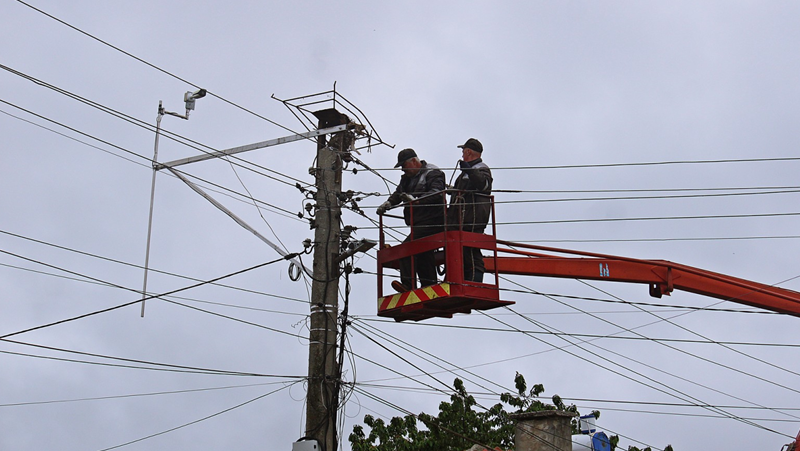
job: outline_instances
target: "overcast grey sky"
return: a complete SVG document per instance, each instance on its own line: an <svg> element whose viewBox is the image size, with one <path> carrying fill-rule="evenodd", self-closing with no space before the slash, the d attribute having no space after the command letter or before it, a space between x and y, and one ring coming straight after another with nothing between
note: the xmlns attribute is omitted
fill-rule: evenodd
<svg viewBox="0 0 800 451"><path fill-rule="evenodd" d="M362 160L392 181L396 151L407 146L451 174L466 138L480 138L498 190L527 191L496 194L499 238L633 257L664 259L800 291L797 175L800 108L800 4L786 1L558 2L127 2L34 0L29 4L174 75L262 116L258 117L212 96L199 100L189 121L165 116L162 128L216 149L282 137L302 128L291 112L275 100L326 91L334 87L361 109L387 144L362 155ZM797 347L797 332L798 319L680 292L656 301L644 286L519 277L501 281L503 299L516 301L513 312L501 309L418 324L376 322L376 280L372 274L353 275L350 312L355 318L347 347L355 354L345 376L364 390L410 411L434 413L445 395L419 389L439 384L364 337L375 339L448 384L457 376L487 404L498 402L497 392L513 390L514 372L577 404L582 412L601 410L600 429L623 436L619 444L683 450L732 448L777 450L800 430ZM225 287L203 286L148 305L145 319L136 305L10 337L0 347L0 449L102 450L122 445L127 450L288 449L304 432L308 288L288 278L286 261L227 278ZM195 88L13 0L0 2L0 117L3 162L0 166L0 336L137 300L142 285L154 133L25 79L19 72L154 125L159 100L170 111L183 112L182 94ZM173 177L159 173L155 198L149 291L163 293L274 260L279 255ZM286 184L218 159L186 167L191 175L290 212L301 211L304 198L288 178ZM214 195L263 234L295 253L313 233L306 222L269 206L260 212L240 195ZM314 143L300 142L243 154L246 161L313 184ZM343 411L343 440L366 413L389 419L402 413L355 392ZM344 189L382 193L361 203L370 218L389 191L379 176L361 171L345 173ZM690 342L581 338L518 334L512 329L679 340ZM197 155L198 150L161 138L159 161ZM344 222L361 227L357 237L378 239L369 222L349 212ZM741 422L698 407L646 403L684 404L723 406ZM422 359L414 346L444 360L447 371ZM708 311L634 305L630 302L713 308ZM147 362L238 373L203 374ZM614 163L746 161L609 166ZM361 257L357 266L375 272L375 258ZM690 216L706 219L616 220ZM91 357L32 345L96 354Z"/></svg>

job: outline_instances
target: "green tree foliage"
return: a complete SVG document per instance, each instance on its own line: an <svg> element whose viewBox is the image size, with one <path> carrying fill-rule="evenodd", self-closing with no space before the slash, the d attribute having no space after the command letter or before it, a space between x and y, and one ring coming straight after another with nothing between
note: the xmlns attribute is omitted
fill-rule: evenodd
<svg viewBox="0 0 800 451"><path fill-rule="evenodd" d="M473 396L469 395L462 381L456 377L453 385L454 391L449 402L440 403L438 416L423 413L392 418L388 424L381 419L366 414L363 424L369 428L369 434L365 434L364 425L355 425L349 439L353 451L463 451L477 444L491 448L499 447L507 451L514 448L515 422L509 418L509 414L547 410L561 410L575 413L576 417L580 415L575 405L566 405L558 395L552 396L552 404L543 403L539 397L544 391L543 384L536 384L529 391L523 375L517 373L514 380L517 393L501 393L500 402L488 408L479 405ZM579 433L578 419L572 419L572 434ZM611 436L612 451L617 448L619 437ZM649 447L643 450L630 446L627 451L652 451ZM599 418L601 412L593 411L594 418ZM424 425L424 429L418 429L418 421ZM669 444L663 451L673 451Z"/></svg>
<svg viewBox="0 0 800 451"><path fill-rule="evenodd" d="M364 424L371 429L366 435L363 426L355 425L349 439L353 451L462 451L476 444L512 450L515 424L508 414L546 410L563 410L578 413L576 406L572 405L566 406L559 396L552 397L553 404L546 404L538 398L544 391L543 385L537 383L529 391L523 375L517 373L515 380L516 394L504 393L500 396L501 403L488 408L480 407L474 397L469 394L460 379L455 379L453 387L455 392L450 396L450 402L442 402L439 406L439 413L435 417L424 413L392 418L388 424L369 415L364 416ZM424 424L426 430L420 430L417 426L417 419ZM573 431L577 432L577 421L573 421Z"/></svg>

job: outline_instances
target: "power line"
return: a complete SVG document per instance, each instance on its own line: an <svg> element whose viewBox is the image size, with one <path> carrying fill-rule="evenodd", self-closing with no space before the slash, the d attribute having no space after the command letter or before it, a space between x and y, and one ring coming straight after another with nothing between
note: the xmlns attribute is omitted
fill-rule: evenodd
<svg viewBox="0 0 800 451"><path fill-rule="evenodd" d="M425 371L412 364L414 367L422 372L426 375L432 378L431 373ZM404 377L407 379L415 380L413 378L406 376ZM390 371L400 374L397 371L391 370ZM361 390L358 391L365 394L365 391ZM382 347L387 350L389 350L384 346L380 346ZM478 406L484 408L484 409L486 408L479 405L481 404L477 404ZM438 389L433 389L436 391L438 391ZM625 438L629 438L630 440L630 436ZM398 408L398 410L403 410ZM361 332L362 334L363 336L363 332ZM394 354L393 351L392 354ZM403 359L404 361L406 360L404 359ZM397 408L397 406L394 407ZM358 331L357 328L356 330ZM376 362L371 362L374 363ZM381 366L383 367L382 364ZM643 442L638 442L641 443ZM385 366L384 368L386 368ZM426 383L425 385L427 385ZM430 387L429 385L428 387Z"/></svg>
<svg viewBox="0 0 800 451"><path fill-rule="evenodd" d="M641 414L646 414L665 415L675 417L685 417L708 418L724 419L724 417L720 415L704 414L699 414L676 412L652 411L637 409L629 409L606 407L605 406L604 411L608 411L627 412ZM750 421L770 422L791 423L795 424L798 420L790 419L760 418L758 417L741 417L744 419Z"/></svg>
<svg viewBox="0 0 800 451"><path fill-rule="evenodd" d="M155 392L127 394L123 395L115 395L91 397L53 400L10 403L0 404L0 408L5 407L13 407L67 403L94 401L143 397L168 395L177 394L192 393L224 390L281 384L286 382L269 382L265 383L233 385L218 387L212 387L193 389L176 390Z"/></svg>
<svg viewBox="0 0 800 451"><path fill-rule="evenodd" d="M172 428L130 441L114 446L103 449L99 451L108 451L126 446L131 444L136 443L180 429L185 427L190 426L226 413L261 399L297 384L299 382L293 382L282 387L244 402L198 419Z"/></svg>
<svg viewBox="0 0 800 451"><path fill-rule="evenodd" d="M197 89L201 89L201 87L182 78L128 52L101 39L68 23L67 22L52 15L21 0L16 0L20 3L60 23L80 33L136 60L154 69L189 85ZM233 106L294 134L298 134L289 128L224 98L213 92L207 90L207 94Z"/></svg>
<svg viewBox="0 0 800 451"><path fill-rule="evenodd" d="M723 219L742 218L777 217L787 217L800 215L800 212L789 212L785 213L738 214L720 215L675 216L645 217L617 218L600 218L578 219L549 220L531 221L517 221L495 222L495 225L500 226L552 224L579 223L619 222L630 221L650 221L673 220ZM378 229L378 226L366 226L361 229Z"/></svg>
<svg viewBox="0 0 800 451"><path fill-rule="evenodd" d="M20 77L73 99L139 127L149 131L155 132L157 128L145 121L126 114L114 109L66 90L4 65L0 64L0 68ZM295 183L308 184L304 181L280 172L249 161L235 155L226 155L230 159L237 160L230 162L257 174L291 186ZM178 143L206 154L219 153L219 150L204 144L165 129L160 129L160 134ZM268 172L279 175L292 181L288 182L260 172L239 163L243 162Z"/></svg>
<svg viewBox="0 0 800 451"><path fill-rule="evenodd" d="M46 117L4 100L0 98L0 102L57 125L86 137L90 138L107 145L145 160L151 162L149 158L102 139ZM204 179L197 176L191 175L183 171L179 171L182 173L192 177L205 183L248 199L248 196ZM259 203L279 211L278 214L283 214L295 220L299 220L294 212L282 208L263 201L258 200ZM288 185L295 186L290 184Z"/></svg>
<svg viewBox="0 0 800 451"><path fill-rule="evenodd" d="M800 373L795 372L788 369L784 366L780 366L732 348L724 344L715 341L695 331L680 325L672 321L674 318L664 318L653 312L644 310L639 307L633 306L646 313L655 317L660 321L666 322L672 326L713 343L735 353L767 365L776 369L792 374L800 377ZM762 378L726 365L722 365L717 361L700 357L671 346L666 345L670 348L713 364L722 366L723 367L774 385L799 393L800 392L794 389L774 382L765 378ZM578 281L604 294L609 295L621 300L621 299L583 280ZM688 314L687 312L676 316L680 316Z"/></svg>
<svg viewBox="0 0 800 451"><path fill-rule="evenodd" d="M550 170L573 169L615 168L620 167L634 167L655 166L678 165L693 165L716 164L741 163L787 162L798 161L800 157L774 157L772 158L752 158L730 159L702 160L682 160L643 162L617 163L580 164L564 165L534 166L523 166L491 167L492 171L515 170ZM396 171L396 168L378 168L377 171Z"/></svg>
<svg viewBox="0 0 800 451"><path fill-rule="evenodd" d="M279 333L293 337L302 338L297 334L296 334L249 321L215 312L186 304L172 300L162 298L161 301L176 305L193 310L219 317L244 324ZM302 337L303 339L308 340L308 338Z"/></svg>
<svg viewBox="0 0 800 451"><path fill-rule="evenodd" d="M133 359L86 352L30 343L7 339L2 339L1 341L18 345L33 347L41 349L104 359L109 360L126 362L149 366L137 366L122 364L113 364L93 361L70 359L0 350L1 353L30 357L86 364L158 371L207 374L214 375L237 376L265 377L270 378L299 379L304 377L296 376L278 375L250 372L245 372L215 369L163 363L137 359Z"/></svg>
<svg viewBox="0 0 800 451"><path fill-rule="evenodd" d="M522 193L545 194L568 194L585 193L589 194L606 193L630 193L653 192L683 192L724 191L740 191L745 190L749 191L766 190L793 190L800 189L800 186L794 185L790 186L761 186L739 187L721 187L699 188L647 188L625 189L602 189L580 190L527 190L505 189L492 189L492 193L507 193L518 194Z"/></svg>
<svg viewBox="0 0 800 451"><path fill-rule="evenodd" d="M747 188L715 188L693 189L641 189L619 190L594 190L590 191L578 190L525 191L519 190L493 190L493 193L510 193L514 194L529 193L547 194L584 193L588 194L630 192L669 192L680 191L684 192L715 191L711 193L703 193L668 195L645 196L583 197L561 198L552 198L509 200L494 200L495 204L557 203L564 202L603 201L634 200L661 200L680 199L734 197L764 195L789 194L800 193L800 187L796 186L767 188L763 187ZM441 206L446 205L441 203L425 204L431 206ZM725 192L721 193L716 191L740 191L738 192Z"/></svg>
<svg viewBox="0 0 800 451"><path fill-rule="evenodd" d="M526 330L525 329L513 330L480 326L470 326L415 322L411 323L404 323L404 326L410 325L423 327L442 328L449 328L463 330L472 330L477 331L530 334L540 335L563 336L576 338L621 340L630 341L649 341L696 344L719 344L743 346L783 347L794 348L800 348L800 344L759 343L753 342L742 342L682 339L674 338L660 338L633 336L606 335L562 332ZM379 319L373 319L361 317L358 321L367 322L375 322L385 324L397 324L397 322ZM598 313L608 313L606 312L595 312Z"/></svg>
<svg viewBox="0 0 800 451"><path fill-rule="evenodd" d="M165 296L164 299L171 298L192 302L239 309L277 314L307 317L309 314L301 313L297 313L239 305L228 303L224 303L179 296ZM83 279L75 277L71 277L17 266L0 263L0 266L34 273L44 275L61 278L73 281L92 284L109 287L117 288L107 284ZM307 300L294 299L290 298L285 298L308 304ZM281 297L283 296L273 295L266 293L259 293L268 296ZM246 290L242 288L232 287L235 289Z"/></svg>
<svg viewBox="0 0 800 451"><path fill-rule="evenodd" d="M800 392L795 389L735 368L720 363L714 360L708 359L662 342L656 342L659 344L673 350L708 363L719 366L724 368L768 383L791 391ZM698 383L691 380L665 371L592 343L593 340L582 340L583 343L587 343L604 351L609 352L631 361L679 379L715 392L720 393L741 401L750 402L744 399ZM621 329L621 332L631 332L643 338L649 338L631 328L624 328L596 315L590 314L574 306L558 301L561 304L584 313L594 318L613 325ZM519 315L528 321L546 330L543 326L541 322L535 321L525 315ZM659 322L667 322L674 325L669 319L661 317L650 312L646 312L656 317ZM708 338L693 332L697 336L706 339ZM523 287L520 283L510 281L516 285ZM578 280L587 285L592 286L584 281ZM610 293L597 289L607 295ZM737 351L735 351L743 355L748 355ZM507 307L506 308L512 311L514 310ZM689 313L684 313L680 315L685 315ZM689 329L681 328L687 331ZM759 405L752 402L755 405Z"/></svg>
<svg viewBox="0 0 800 451"><path fill-rule="evenodd" d="M4 234L10 236L39 244L74 253L122 265L139 269L143 269L143 266L87 252L37 239L28 237L4 230L0 230L0 234ZM224 284L216 283L210 283L212 285L244 292L287 300L295 302L307 303L307 300L288 297ZM179 278L196 282L201 282L204 280L166 271L151 268L150 271ZM119 288L118 286L102 281L97 281L104 285L109 285ZM83 278L86 276L78 274ZM60 270L62 268L55 268Z"/></svg>
<svg viewBox="0 0 800 451"><path fill-rule="evenodd" d="M689 403L661 402L608 399L587 398L564 396L558 395L563 401L573 403L612 404L619 404L670 407L701 408L705 406ZM412 387L395 385L377 384L369 382L358 382L356 385L378 389L393 391L406 391L424 394L441 395L437 392L423 387ZM800 411L800 407L766 407L734 405L709 405L706 407L712 407L736 410L752 410L756 411L765 410L773 410ZM491 397L496 396L497 393L469 391L472 395L489 399Z"/></svg>
<svg viewBox="0 0 800 451"><path fill-rule="evenodd" d="M408 410L397 405L389 402L382 398L374 395L363 389L355 387L354 390L380 403L390 407L408 416L412 416L416 420L419 416L413 413ZM450 434L465 440L471 441L472 443L477 444L487 449L492 449L487 445L483 444L476 440L459 433L449 428L438 423L438 420L436 423L437 427ZM435 421L432 417L431 419Z"/></svg>
<svg viewBox="0 0 800 451"><path fill-rule="evenodd" d="M175 292L197 287L203 285L213 283L208 281L204 281L194 285L167 293L151 295L139 300L139 302L155 298L159 298L161 301L223 318L290 336L296 337L296 334L273 328L227 315L200 308L169 299L169 295ZM138 294L140 291L133 288L126 287L85 275L34 260L2 250L0 252L19 258L73 274L78 276L87 278L95 282L100 284L133 292ZM94 313L100 313L136 303L136 301L129 303ZM273 261L238 272L240 273L276 262ZM288 254L289 260L295 254ZM231 275L229 275L213 280L218 280ZM0 336L0 340L6 337ZM282 258L275 261L284 260ZM72 320L66 320L62 322L71 321ZM50 325L58 324L57 322Z"/></svg>
<svg viewBox="0 0 800 451"><path fill-rule="evenodd" d="M466 369L428 352L408 342L386 332L364 323L365 326L369 326L372 333L379 333L389 338L390 338L389 343L400 343L406 345L408 348L400 348L430 363L435 365L444 371L452 374L458 376L455 371L460 371L494 385L504 390L508 390L507 388ZM421 356L419 353L423 353L452 367L451 370L426 358ZM466 380L486 390L490 390L479 383L467 378L463 378ZM409 347L417 351L417 353L408 350Z"/></svg>
<svg viewBox="0 0 800 451"><path fill-rule="evenodd" d="M115 310L139 303L145 300L155 299L215 282L227 278L257 269L284 260L284 258L280 258L264 263L260 264L215 278L185 287L159 294L146 296L143 298L121 304L92 312L30 328L2 335L0 335L0 339L4 339L13 336L62 324ZM48 264L30 259L1 249L0 252L9 255L67 272L73 274L99 281L99 279L79 274L62 268L58 268ZM129 291L138 292L138 290L132 289L107 282L100 281Z"/></svg>
<svg viewBox="0 0 800 451"><path fill-rule="evenodd" d="M672 407L687 407L691 408L708 407L731 409L754 410L784 410L795 411L799 408L776 408L744 406L730 406L714 405L704 406L682 403L671 403L606 400L602 400L582 398L571 398L558 395L563 401L572 403L579 402L645 405ZM607 407L600 407L583 405L583 408L592 409L598 409L602 412L611 411L664 415L680 417L720 418L728 418L720 415L707 415L687 413L675 411L657 411L638 409ZM393 385L387 385L364 383L357 383L358 386L390 391L411 392L421 394L440 395L424 388L404 387ZM752 421L796 423L795 419L786 419L741 417L744 419ZM496 394L470 391L470 395L478 398L490 400L490 396L496 396ZM615 432L605 429L611 433Z"/></svg>
<svg viewBox="0 0 800 451"><path fill-rule="evenodd" d="M44 126L4 111L0 109L0 113L2 113L19 120L51 132L66 138L96 149L114 156L144 167L151 168L151 165L138 162L131 159L86 142ZM206 188L219 194L227 196L234 200L242 202L247 202L247 201L233 196L228 193L219 191L213 188ZM257 203L261 202L250 195L249 198L253 203ZM290 215L292 219L298 220L298 218L294 215ZM261 209L260 205L256 205L260 213ZM235 193L241 196L246 197L240 193ZM175 177L171 174L167 173L168 176Z"/></svg>
<svg viewBox="0 0 800 451"><path fill-rule="evenodd" d="M517 204L540 203L575 202L598 201L639 200L661 200L678 199L701 198L737 197L746 196L767 195L784 194L793 194L800 193L800 189L785 189L783 190L777 190L753 192L720 193L708 194L692 194L672 195L650 196L633 196L599 197L566 198L546 199L533 199L517 200L495 201L494 204Z"/></svg>
<svg viewBox="0 0 800 451"><path fill-rule="evenodd" d="M149 158L102 139L76 129L24 108L0 98L0 102L39 118L47 121L79 134L97 141L124 152L144 160L149 161L151 160Z"/></svg>
<svg viewBox="0 0 800 451"><path fill-rule="evenodd" d="M570 341L563 337L559 337L571 346L574 346L598 358L593 364L612 373L667 395L687 402L690 400L698 405L709 405L694 397L643 374L628 368L622 368L646 380L664 387L661 388L623 373L618 370L602 364L602 356L582 348L577 344ZM708 408L708 409L749 425L781 435L786 435L753 422L744 419L720 409L716 409ZM581 360L585 360L584 358L573 352L566 349L566 347L559 347L534 336L528 335L532 338L556 349L566 353ZM483 315L488 317L510 328L520 330L509 324L483 312L478 311ZM523 316L528 322L537 323L533 320ZM546 330L546 328L539 324L539 326Z"/></svg>
<svg viewBox="0 0 800 451"><path fill-rule="evenodd" d="M522 331L518 329L515 330L521 333L525 333L525 331ZM555 332L549 331L548 332L548 333L555 334ZM484 312L484 315L492 317L491 315L486 315ZM729 415L726 417L731 418L733 418ZM607 349L603 348L600 349L605 349L603 350L608 351ZM558 349L562 349L563 351L563 348L555 348ZM564 334L568 336L571 334ZM572 344L575 346L577 346L577 344ZM694 405L698 405L699 407L699 404L692 404ZM634 373L639 374L639 373L634 372ZM421 325L423 324L418 324ZM736 398L739 399L741 398ZM639 363L641 363L640 361ZM668 372L667 374L669 374ZM765 406L764 408L766 408ZM481 311L481 313L482 313L482 312ZM530 319L529 320L530 322ZM457 326L456 325L456 327L457 327ZM540 325L540 327L541 327L541 326ZM584 340L584 342L585 342L585 341ZM551 346L552 346L552 345L551 344ZM611 351L609 351L609 352L610 352ZM624 356L623 355L623 357L624 357ZM631 371L632 371L632 370L631 369ZM663 372L663 371L662 370L662 372ZM619 374L619 373L618 372L618 374ZM646 385L646 384L645 383L645 385ZM772 409L771 408L771 410L772 410ZM785 414L785 413L784 412L784 414ZM791 415L790 414L790 416L791 416Z"/></svg>
<svg viewBox="0 0 800 451"><path fill-rule="evenodd" d="M1 109L0 112L18 120L43 129L63 137L87 146L101 151L108 154L125 160L132 163L145 167L150 167L150 165L145 164L115 153L103 148L78 139L50 128L44 126L7 112Z"/></svg>
<svg viewBox="0 0 800 451"><path fill-rule="evenodd" d="M595 302L629 305L635 305L676 310L720 312L750 314L767 315L783 315L782 313L757 309L759 310L749 310L725 308L703 307L690 306L686 305L668 304L648 302L607 299L584 296L569 295L556 293L548 293L527 289L523 290L510 288L498 288L499 292L517 293L548 297L552 297L577 300ZM377 272L362 270L362 273L377 276ZM394 278L394 275L384 273L383 278ZM424 324L414 322L415 325ZM394 324L394 321L388 323ZM582 311L577 312L582 314Z"/></svg>
<svg viewBox="0 0 800 451"><path fill-rule="evenodd" d="M753 158L731 159L703 160L682 160L647 162L615 163L568 165L536 166L500 167L491 170L539 170L564 169L601 168L626 167L657 166L672 165L716 164L739 163L783 162L800 160L798 157L775 157L773 158Z"/></svg>
<svg viewBox="0 0 800 451"><path fill-rule="evenodd" d="M623 218L582 219L551 220L535 221L522 221L496 222L496 225L521 225L544 224L581 223L608 222L639 221L672 220L720 219L743 218L772 217L778 217L799 216L800 212L790 212L788 213L773 213L751 214L710 215L684 216L641 217Z"/></svg>

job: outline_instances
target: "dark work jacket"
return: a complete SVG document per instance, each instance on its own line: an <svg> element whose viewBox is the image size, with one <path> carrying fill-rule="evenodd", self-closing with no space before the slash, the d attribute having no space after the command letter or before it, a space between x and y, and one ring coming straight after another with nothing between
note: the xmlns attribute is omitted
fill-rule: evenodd
<svg viewBox="0 0 800 451"><path fill-rule="evenodd" d="M453 187L457 191L451 194L450 203L447 214L447 228L454 231L463 225L462 230L479 233L483 233L489 220L492 208L490 196L493 181L490 169L480 158L467 163L468 169L462 166L462 170Z"/></svg>
<svg viewBox="0 0 800 451"><path fill-rule="evenodd" d="M400 182L395 191L388 200L393 206L402 202L400 194L407 193L419 198L431 194L444 191L445 187L445 177L443 172L437 167L422 160L420 170L413 178L404 174L401 178ZM424 226L442 226L444 222L445 200L443 195L434 195L413 203L413 225L411 221L411 209L409 205L405 206L403 212L405 223L415 227ZM423 229L433 229L428 227Z"/></svg>

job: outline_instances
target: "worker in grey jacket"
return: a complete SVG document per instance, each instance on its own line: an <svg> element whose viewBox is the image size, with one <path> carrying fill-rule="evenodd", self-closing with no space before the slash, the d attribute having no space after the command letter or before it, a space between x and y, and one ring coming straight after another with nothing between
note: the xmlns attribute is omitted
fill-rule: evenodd
<svg viewBox="0 0 800 451"><path fill-rule="evenodd" d="M455 192L451 194L450 204L447 214L447 227L451 230L460 230L478 233L483 233L488 223L492 208L491 202L492 176L490 169L482 159L483 146L476 138L470 138L462 145L458 146L462 151L462 158L459 162L461 172L454 185ZM464 261L464 281L482 282L485 269L481 250L477 248L464 247L463 257Z"/></svg>
<svg viewBox="0 0 800 451"><path fill-rule="evenodd" d="M403 214L406 225L411 226L411 232L404 242L429 236L444 230L445 202L443 196L429 195L442 192L445 188L445 175L439 168L420 159L413 149L407 148L399 152L396 167L402 167L403 173L399 184L389 199L378 207L377 213L381 215L392 206L405 202ZM433 250L415 256L414 266L422 287L437 284L437 278ZM401 282L393 281L391 287L400 292L408 291L412 285L411 258L405 258L400 261Z"/></svg>

